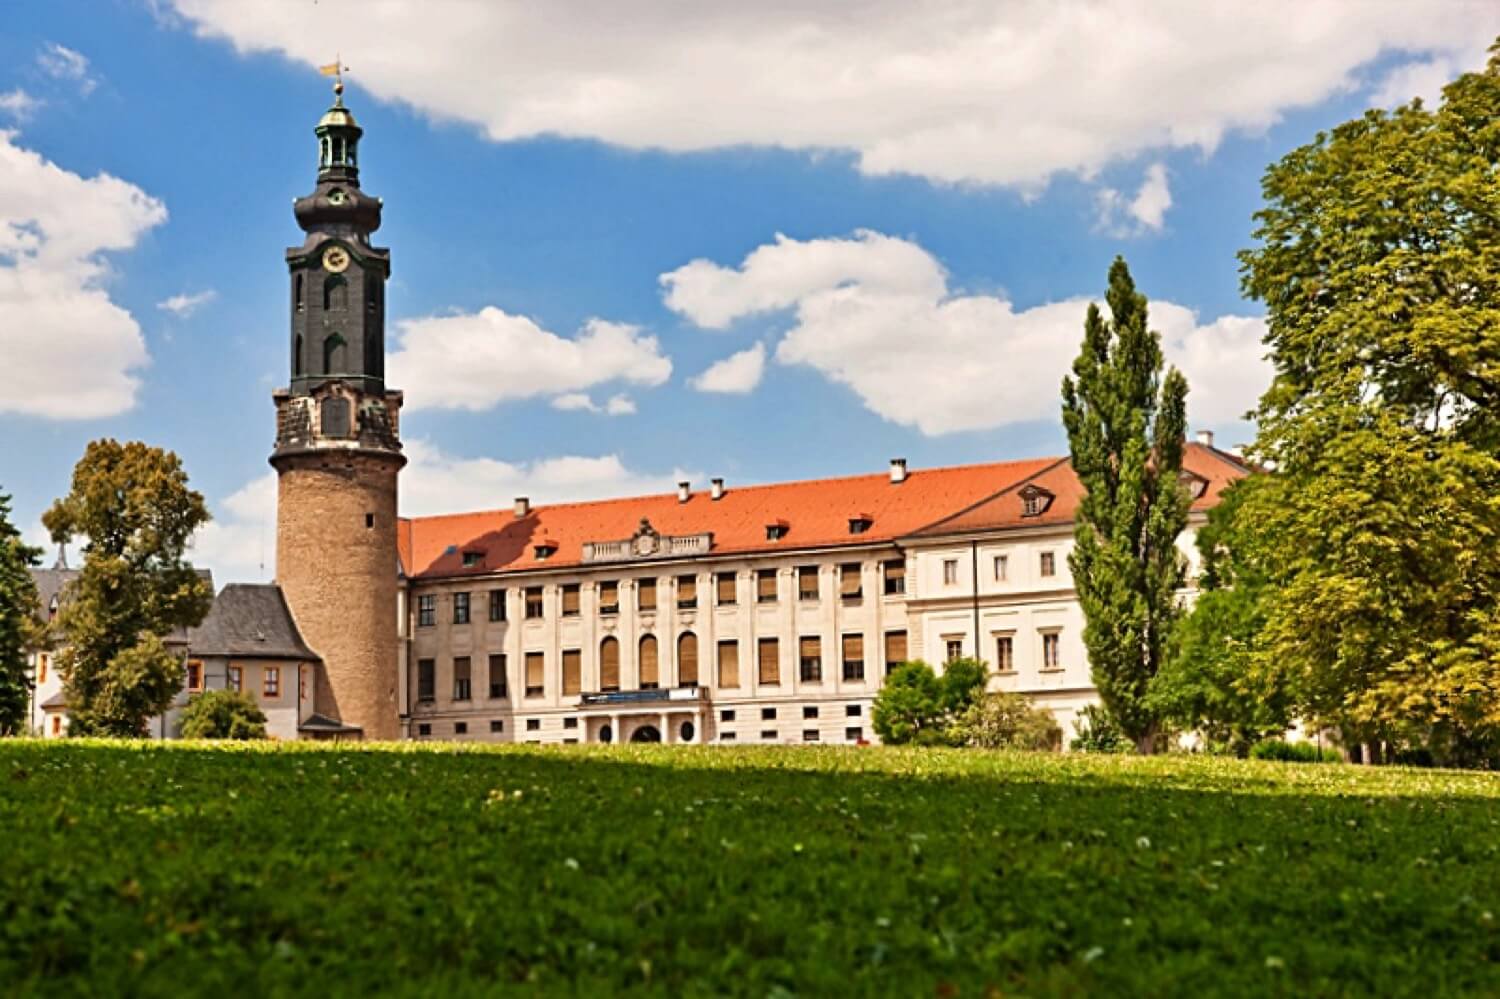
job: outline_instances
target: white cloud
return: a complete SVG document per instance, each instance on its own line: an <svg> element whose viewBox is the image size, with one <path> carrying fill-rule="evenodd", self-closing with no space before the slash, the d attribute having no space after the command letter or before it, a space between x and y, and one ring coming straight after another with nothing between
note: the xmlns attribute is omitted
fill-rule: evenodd
<svg viewBox="0 0 1500 999"><path fill-rule="evenodd" d="M563 411L582 411L613 416L635 414L637 410L635 403L627 394L617 394L609 398L602 407L595 403L591 396L586 393L565 393L552 399L550 404L553 408Z"/></svg>
<svg viewBox="0 0 1500 999"><path fill-rule="evenodd" d="M1390 50L1425 56L1472 51L1473 41L1500 35L1500 8L1490 0L1454 0L1440 4L1324 0L1311 4L1231 4L1184 0L1033 0L928 4L899 0L867 0L856 7L830 1L774 0L754 4L584 0L563 6L512 0L443 5L442 17L421 0L333 0L292 6L281 0L171 0L200 35L228 39L241 51L276 51L310 68L328 60L327 39L338 37L364 89L439 117L475 123L496 141L553 135L592 138L633 148L701 150L745 144L854 151L859 169L870 174L911 173L942 181L1038 186L1059 171L1091 172L1110 162L1172 147L1212 150L1227 132L1263 130L1290 109L1310 106L1357 84L1360 68Z"/></svg>
<svg viewBox="0 0 1500 999"><path fill-rule="evenodd" d="M542 328L530 319L489 306L476 313L405 320L398 324L398 344L388 361L388 382L407 391L408 408L428 407L481 411L504 401L575 394L598 385L619 381L649 387L662 384L671 376L672 361L661 353L657 339L630 325L591 318L574 338L564 338ZM574 400L560 408L586 408Z"/></svg>
<svg viewBox="0 0 1500 999"><path fill-rule="evenodd" d="M132 407L139 384L138 370L149 363L145 344L134 317L112 301L102 285L108 273L100 254L132 248L143 233L167 219L165 205L133 185L103 173L87 180L14 143L16 133L0 130L0 325L5 345L6 387L0 394L0 410L58 419L86 419L112 416Z"/></svg>
<svg viewBox="0 0 1500 999"><path fill-rule="evenodd" d="M19 121L25 121L41 105L41 101L20 88L16 88L7 92L0 93L0 112L9 115Z"/></svg>
<svg viewBox="0 0 1500 999"><path fill-rule="evenodd" d="M186 318L190 316L203 306L217 299L217 292L211 288L197 293L179 293L157 303L157 308L171 313L178 318Z"/></svg>
<svg viewBox="0 0 1500 999"><path fill-rule="evenodd" d="M83 96L87 96L98 86L98 80L89 74L89 60L79 52L57 43L49 43L37 56L37 63L44 72L56 79L75 82Z"/></svg>
<svg viewBox="0 0 1500 999"><path fill-rule="evenodd" d="M724 324L761 309L764 301L788 301L796 319L774 352L778 363L806 365L854 391L872 412L930 435L1057 418L1060 383L1078 349L1088 299L1081 297L1020 310L1001 297L949 293L945 283L929 288L930 275L943 273L940 264L918 245L867 231L848 239L778 240L749 255L740 269L722 268L701 260L693 264L694 287L715 287L740 310L704 305L695 295L677 296L675 307L689 318ZM1269 381L1269 366L1260 359L1263 319L1228 315L1201 326L1191 310L1167 301L1152 301L1151 314L1170 362L1180 365L1195 389L1189 404L1192 419L1208 423L1231 421L1252 405ZM893 254L892 241L905 243L901 258L911 262L912 274L894 274L858 259L864 253L887 261ZM789 291L780 292L766 275L785 275ZM823 285L812 288L803 276L811 270L822 275ZM824 266L831 256L843 262L845 270Z"/></svg>
<svg viewBox="0 0 1500 999"><path fill-rule="evenodd" d="M746 350L734 354L715 363L703 372L690 380L691 386L702 392L734 394L747 394L755 389L762 379L766 357L765 344L757 343Z"/></svg>
<svg viewBox="0 0 1500 999"><path fill-rule="evenodd" d="M633 399L624 393L611 396L607 401L604 408L607 415L615 416L626 415L634 415L637 411L637 407Z"/></svg>
<svg viewBox="0 0 1500 999"><path fill-rule="evenodd" d="M515 496L524 495L539 504L654 493L672 490L676 481L703 477L691 472L650 473L628 468L617 454L590 456L569 455L524 462L451 456L424 439L406 441L405 452L409 462L400 477L400 515L421 516L510 507ZM276 473L265 472L214 506L215 520L197 532L191 557L196 566L212 568L217 587L229 582L266 581L274 578L276 490Z"/></svg>
<svg viewBox="0 0 1500 999"><path fill-rule="evenodd" d="M1421 98L1427 107L1436 107L1440 100L1443 86L1467 70L1483 65L1486 45L1493 39L1494 32L1479 31L1474 37L1478 42L1457 51L1433 55L1429 57L1401 63L1390 70L1377 84L1369 97L1377 106L1391 108L1408 102L1415 98Z"/></svg>
<svg viewBox="0 0 1500 999"><path fill-rule="evenodd" d="M1095 195L1098 211L1098 228L1120 237L1138 235L1148 231L1160 231L1172 202L1166 167L1160 162L1149 165L1135 196L1128 200L1116 189L1104 187Z"/></svg>

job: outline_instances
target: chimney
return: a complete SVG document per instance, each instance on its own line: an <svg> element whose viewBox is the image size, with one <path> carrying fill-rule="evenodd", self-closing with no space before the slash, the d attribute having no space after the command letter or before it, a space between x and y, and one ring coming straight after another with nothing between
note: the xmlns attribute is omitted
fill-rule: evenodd
<svg viewBox="0 0 1500 999"><path fill-rule="evenodd" d="M905 458L893 458L890 462L889 475L891 484L899 484L905 481L907 477L907 462Z"/></svg>
<svg viewBox="0 0 1500 999"><path fill-rule="evenodd" d="M725 491L723 478L713 478L711 481L711 499L716 500L721 499Z"/></svg>
<svg viewBox="0 0 1500 999"><path fill-rule="evenodd" d="M689 501L691 493L691 485L689 481L679 481L677 484L677 498L680 503L685 503Z"/></svg>
<svg viewBox="0 0 1500 999"><path fill-rule="evenodd" d="M530 512L530 505L528 497L522 496L516 498L514 502L514 516L519 519L528 516Z"/></svg>
<svg viewBox="0 0 1500 999"><path fill-rule="evenodd" d="M1201 445L1210 448L1214 448L1214 435L1213 431L1200 429L1196 434L1197 442Z"/></svg>

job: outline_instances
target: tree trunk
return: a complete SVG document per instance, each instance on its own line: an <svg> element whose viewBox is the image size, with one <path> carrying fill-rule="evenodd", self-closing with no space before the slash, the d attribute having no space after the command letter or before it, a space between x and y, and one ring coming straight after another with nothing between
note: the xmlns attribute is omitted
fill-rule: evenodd
<svg viewBox="0 0 1500 999"><path fill-rule="evenodd" d="M1136 739L1136 752L1140 755L1151 755L1155 754L1158 733L1154 725Z"/></svg>

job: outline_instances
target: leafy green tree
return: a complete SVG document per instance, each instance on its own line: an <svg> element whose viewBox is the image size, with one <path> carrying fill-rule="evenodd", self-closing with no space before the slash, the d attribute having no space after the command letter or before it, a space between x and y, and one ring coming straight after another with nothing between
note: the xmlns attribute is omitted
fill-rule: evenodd
<svg viewBox="0 0 1500 999"><path fill-rule="evenodd" d="M67 644L57 661L69 702L71 734L144 736L148 718L165 710L182 684L182 665L161 640L174 629L199 624L211 605L212 590L184 558L193 532L210 518L201 495L190 488L177 455L137 442L122 444L106 438L91 443L74 471L70 493L55 503L42 519L56 541L85 537L83 565L56 622Z"/></svg>
<svg viewBox="0 0 1500 999"><path fill-rule="evenodd" d="M916 743L921 744L939 744L944 738L943 685L931 666L921 660L911 660L889 673L872 707L872 726L884 743L895 745Z"/></svg>
<svg viewBox="0 0 1500 999"><path fill-rule="evenodd" d="M1274 381L1259 405L1256 456L1277 469L1279 504L1264 507L1257 558L1274 568L1261 650L1252 657L1255 668L1289 678L1301 714L1341 729L1346 745L1367 744L1375 754L1424 747L1438 762L1475 763L1493 759L1500 722L1500 375L1500 132L1500 47L1486 69L1450 83L1436 111L1415 103L1392 111L1371 111L1290 153L1266 172L1255 248L1241 253L1244 291L1266 304Z"/></svg>
<svg viewBox="0 0 1500 999"><path fill-rule="evenodd" d="M1012 692L991 692L978 697L955 719L952 730L954 744L973 748L1048 751L1061 749L1062 732L1052 712L1032 706L1025 696Z"/></svg>
<svg viewBox="0 0 1500 999"><path fill-rule="evenodd" d="M193 696L182 716L181 731L184 738L218 740L253 740L266 738L266 716L252 697L242 692L230 690L208 690Z"/></svg>
<svg viewBox="0 0 1500 999"><path fill-rule="evenodd" d="M988 668L986 662L970 657L960 657L945 662L940 679L941 690L940 707L943 714L949 719L955 719L982 697L988 677Z"/></svg>
<svg viewBox="0 0 1500 999"><path fill-rule="evenodd" d="M1088 308L1082 349L1063 385L1063 414L1073 467L1087 492L1079 503L1070 567L1085 617L1084 639L1095 684L1111 716L1141 752L1152 752L1160 725L1148 697L1149 685L1162 666L1173 626L1180 614L1176 595L1184 580L1184 564L1174 544L1186 525L1189 500L1180 482L1185 430L1186 379L1173 367L1164 373L1159 335L1148 326L1147 301L1136 289L1123 258L1116 258L1109 271L1108 320L1094 303Z"/></svg>
<svg viewBox="0 0 1500 999"><path fill-rule="evenodd" d="M39 638L36 622L38 594L30 568L37 564L41 551L25 544L10 518L10 495L0 494L0 737L24 732L31 683L27 675L27 651Z"/></svg>

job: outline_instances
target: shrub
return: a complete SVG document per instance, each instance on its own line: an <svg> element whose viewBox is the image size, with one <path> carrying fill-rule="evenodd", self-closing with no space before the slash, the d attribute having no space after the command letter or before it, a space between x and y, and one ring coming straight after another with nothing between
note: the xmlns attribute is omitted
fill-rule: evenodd
<svg viewBox="0 0 1500 999"><path fill-rule="evenodd" d="M958 744L974 748L1060 751L1063 732L1050 711L1033 707L1023 695L1007 692L997 692L984 695L969 706L958 718L953 727L954 740Z"/></svg>
<svg viewBox="0 0 1500 999"><path fill-rule="evenodd" d="M266 738L266 717L252 698L241 692L229 690L209 690L194 696L184 711L182 719L182 737L192 739L212 739L249 740Z"/></svg>
<svg viewBox="0 0 1500 999"><path fill-rule="evenodd" d="M872 712L872 726L883 742L894 745L915 743L930 744L941 741L943 732L942 685L932 668L924 662L917 660L902 664L890 673L875 701Z"/></svg>
<svg viewBox="0 0 1500 999"><path fill-rule="evenodd" d="M1330 748L1320 749L1316 744L1309 742L1290 742L1280 739L1264 739L1254 745L1249 752L1252 759L1288 762L1314 763L1323 762L1340 762L1342 758L1338 751Z"/></svg>
<svg viewBox="0 0 1500 999"><path fill-rule="evenodd" d="M1076 735L1070 744L1072 750L1096 753L1127 753L1134 749L1133 743L1127 739L1102 705L1089 705L1080 710L1074 724Z"/></svg>

